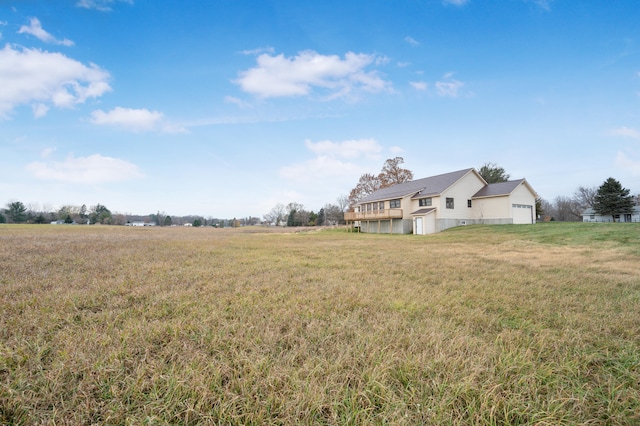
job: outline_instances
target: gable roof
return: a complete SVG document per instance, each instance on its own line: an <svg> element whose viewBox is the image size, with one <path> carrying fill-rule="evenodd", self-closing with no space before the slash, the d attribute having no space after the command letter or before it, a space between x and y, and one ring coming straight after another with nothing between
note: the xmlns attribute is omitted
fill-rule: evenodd
<svg viewBox="0 0 640 426"><path fill-rule="evenodd" d="M474 194L472 198L479 198L488 197L503 196L511 194L517 187L523 184L537 197L537 194L524 178L522 179L514 180L496 183L489 184L484 187Z"/></svg>
<svg viewBox="0 0 640 426"><path fill-rule="evenodd" d="M474 198L483 197L489 197L494 196L507 195L513 192L517 186L521 184L524 179L518 179L520 180L515 180L496 183L489 184L481 189L473 196Z"/></svg>
<svg viewBox="0 0 640 426"><path fill-rule="evenodd" d="M476 170L472 168L457 171L434 176L402 183L380 189L365 197L356 204L360 204L403 197L413 193L413 198L439 195L465 175Z"/></svg>

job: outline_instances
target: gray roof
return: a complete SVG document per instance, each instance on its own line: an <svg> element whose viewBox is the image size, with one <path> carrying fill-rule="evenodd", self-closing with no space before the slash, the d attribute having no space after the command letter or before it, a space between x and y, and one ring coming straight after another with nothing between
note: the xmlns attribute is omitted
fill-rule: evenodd
<svg viewBox="0 0 640 426"><path fill-rule="evenodd" d="M472 198L476 198L498 196L507 195L512 193L524 180L523 179L509 181L489 184L478 191Z"/></svg>
<svg viewBox="0 0 640 426"><path fill-rule="evenodd" d="M358 204L404 197L410 194L414 194L414 198L428 196L432 196L439 195L465 175L475 169L472 168L457 171L434 176L402 183L383 188L376 191L362 199Z"/></svg>
<svg viewBox="0 0 640 426"><path fill-rule="evenodd" d="M426 208L420 209L416 211L411 213L411 215L421 215L429 213L436 210L435 206L430 208Z"/></svg>

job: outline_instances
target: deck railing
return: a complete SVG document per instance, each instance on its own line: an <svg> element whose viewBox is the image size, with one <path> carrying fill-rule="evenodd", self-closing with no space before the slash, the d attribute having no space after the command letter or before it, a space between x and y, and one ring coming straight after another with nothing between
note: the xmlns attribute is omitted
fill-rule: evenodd
<svg viewBox="0 0 640 426"><path fill-rule="evenodd" d="M384 210L378 210L363 212L345 212L345 220L348 221L375 220L395 219L403 217L403 213L402 209L388 209Z"/></svg>

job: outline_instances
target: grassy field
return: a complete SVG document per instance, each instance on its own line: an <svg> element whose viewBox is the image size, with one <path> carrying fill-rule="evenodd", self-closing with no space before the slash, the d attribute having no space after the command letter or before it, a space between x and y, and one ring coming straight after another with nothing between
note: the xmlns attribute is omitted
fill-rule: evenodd
<svg viewBox="0 0 640 426"><path fill-rule="evenodd" d="M296 233L270 232L261 229L147 228L84 226L0 226L0 424L381 424L480 425L543 424L640 425L640 224L548 223L528 226L469 226L430 236L370 235L333 230Z"/></svg>

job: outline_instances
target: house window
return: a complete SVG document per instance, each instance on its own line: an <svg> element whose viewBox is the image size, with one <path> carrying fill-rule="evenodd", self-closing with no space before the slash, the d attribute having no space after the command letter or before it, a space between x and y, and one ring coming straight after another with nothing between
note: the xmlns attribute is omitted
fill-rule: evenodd
<svg viewBox="0 0 640 426"><path fill-rule="evenodd" d="M452 198L446 198L446 208L449 209L454 209L454 199Z"/></svg>
<svg viewBox="0 0 640 426"><path fill-rule="evenodd" d="M379 210L384 210L384 202L379 202Z"/></svg>
<svg viewBox="0 0 640 426"><path fill-rule="evenodd" d="M432 199L430 198L422 198L424 199L419 199L419 206L422 207L431 206L432 204Z"/></svg>
<svg viewBox="0 0 640 426"><path fill-rule="evenodd" d="M401 206L401 201L400 199L390 200L390 208L400 208Z"/></svg>
<svg viewBox="0 0 640 426"><path fill-rule="evenodd" d="M472 208L472 201L470 198L468 201L467 199L467 204L468 208Z"/></svg>

